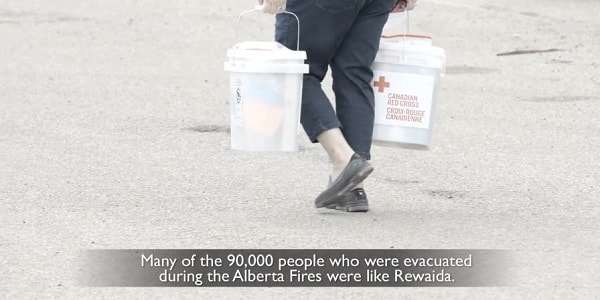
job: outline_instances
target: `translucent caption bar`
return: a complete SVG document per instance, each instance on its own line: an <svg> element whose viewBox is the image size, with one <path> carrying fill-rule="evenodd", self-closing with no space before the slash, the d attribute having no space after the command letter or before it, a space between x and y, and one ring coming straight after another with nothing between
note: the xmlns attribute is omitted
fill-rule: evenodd
<svg viewBox="0 0 600 300"><path fill-rule="evenodd" d="M172 250L132 249L128 250L91 250L83 252L81 282L84 286L107 287L466 287L511 286L515 270L511 253L507 250L431 250L363 249L357 250L335 249L236 249Z"/></svg>

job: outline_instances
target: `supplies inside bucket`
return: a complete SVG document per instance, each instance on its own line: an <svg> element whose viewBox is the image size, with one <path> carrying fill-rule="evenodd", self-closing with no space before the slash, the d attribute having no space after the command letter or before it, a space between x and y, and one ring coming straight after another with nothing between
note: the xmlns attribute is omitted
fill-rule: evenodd
<svg viewBox="0 0 600 300"><path fill-rule="evenodd" d="M276 42L243 42L228 50L227 55L228 60L224 65L224 69L230 72L231 140L231 149L246 151L298 151L298 130L301 102L303 74L308 72L308 65L304 64L307 54L303 51L293 51Z"/></svg>
<svg viewBox="0 0 600 300"><path fill-rule="evenodd" d="M374 77L372 86L374 90L375 100L375 120L373 138L373 143L377 145L415 149L429 149L432 133L432 127L440 80L445 70L445 51L441 48L432 46L432 39L426 36L410 35L396 35L381 38L380 47L373 65Z"/></svg>

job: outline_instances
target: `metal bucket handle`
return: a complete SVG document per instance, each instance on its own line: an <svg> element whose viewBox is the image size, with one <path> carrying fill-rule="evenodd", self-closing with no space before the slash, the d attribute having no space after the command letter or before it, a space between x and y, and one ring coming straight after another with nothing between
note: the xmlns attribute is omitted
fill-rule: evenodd
<svg viewBox="0 0 600 300"><path fill-rule="evenodd" d="M253 9L247 10L242 12L238 17L238 24L236 27L235 33L235 37L236 41L238 41L239 31L239 23L242 17L243 16L249 13L257 11L262 11L263 9L263 5L256 5ZM287 11L283 11L279 13L282 13L292 15L296 20L298 25L297 32L297 47L296 51L299 51L300 37L300 22L298 17L295 13ZM232 64L235 65L235 60L236 56L235 53L235 49L236 49L240 48L238 46L234 48L234 52Z"/></svg>
<svg viewBox="0 0 600 300"><path fill-rule="evenodd" d="M404 34L402 35L389 35L391 36L383 35L380 37L384 38L392 38L399 37L401 36L406 37L410 36L409 31L410 33L410 23L409 12L410 11L406 10L403 12L398 12L401 13L405 13L406 15L406 25L404 29ZM402 48L402 56L404 60L405 58L405 43L403 43Z"/></svg>
<svg viewBox="0 0 600 300"><path fill-rule="evenodd" d="M406 25L404 29L404 36L405 36L409 35L410 29L410 23L409 12L410 11L406 10L403 12L397 12L406 14ZM386 35L382 35L383 38L390 38L400 36L398 35L392 35L390 36ZM390 14L392 14L391 12Z"/></svg>

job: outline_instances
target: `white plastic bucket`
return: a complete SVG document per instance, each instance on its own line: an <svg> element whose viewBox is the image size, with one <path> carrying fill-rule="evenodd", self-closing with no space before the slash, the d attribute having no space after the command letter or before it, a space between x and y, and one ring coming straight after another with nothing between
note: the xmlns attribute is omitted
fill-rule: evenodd
<svg viewBox="0 0 600 300"><path fill-rule="evenodd" d="M224 65L224 69L230 73L231 149L245 151L268 152L290 152L298 150L298 134L303 78L303 74L308 72L308 65L304 64L307 54L303 51L293 51L276 42L243 42L228 50L227 55L228 60Z"/></svg>
<svg viewBox="0 0 600 300"><path fill-rule="evenodd" d="M441 48L432 46L431 37L411 35L401 35L399 36L383 37L373 67L374 74L373 87L375 98L375 117L373 137L373 144L383 146L428 150L431 142L433 121L440 80L445 72L445 51Z"/></svg>

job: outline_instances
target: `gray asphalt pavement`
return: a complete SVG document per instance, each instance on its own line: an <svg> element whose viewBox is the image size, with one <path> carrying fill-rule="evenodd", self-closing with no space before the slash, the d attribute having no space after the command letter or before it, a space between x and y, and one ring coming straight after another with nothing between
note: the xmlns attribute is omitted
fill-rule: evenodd
<svg viewBox="0 0 600 300"><path fill-rule="evenodd" d="M227 49L240 40L271 40L273 18L258 13L236 22L238 12L254 6L253 0L222 1L209 4L205 1L145 1L4 0L0 2L0 260L2 266L0 298L9 299L213 299L324 299L590 299L598 297L598 237L600 158L600 86L598 1L508 0L423 0L411 16L411 32L433 36L433 44L447 50L447 74L441 83L431 152L379 147L373 149L374 174L365 182L372 210L367 215L315 210L312 199L326 186L328 161L320 146L303 141L298 153L266 154L229 151L228 74L222 69ZM84 249L135 248L327 248L390 249L510 249L515 251L518 286L507 288L93 288L79 286L79 252ZM496 54L520 50L549 50L558 51L502 56Z"/></svg>

